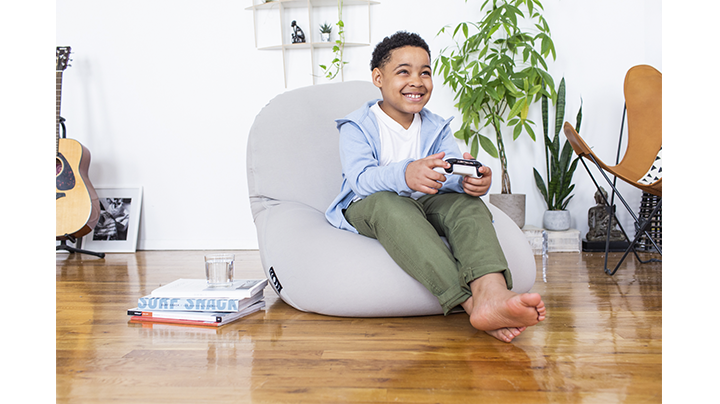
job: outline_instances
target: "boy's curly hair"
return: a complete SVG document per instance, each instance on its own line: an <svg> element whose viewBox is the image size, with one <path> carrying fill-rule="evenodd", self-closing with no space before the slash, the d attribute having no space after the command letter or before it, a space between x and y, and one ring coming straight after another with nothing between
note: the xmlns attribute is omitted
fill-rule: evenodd
<svg viewBox="0 0 720 404"><path fill-rule="evenodd" d="M389 60L393 50L406 46L413 46L423 48L428 54L429 59L431 54L428 44L417 34L405 32L406 31L399 31L394 34L384 38L381 42L377 44L373 52L370 65L371 71L376 68L382 68Z"/></svg>

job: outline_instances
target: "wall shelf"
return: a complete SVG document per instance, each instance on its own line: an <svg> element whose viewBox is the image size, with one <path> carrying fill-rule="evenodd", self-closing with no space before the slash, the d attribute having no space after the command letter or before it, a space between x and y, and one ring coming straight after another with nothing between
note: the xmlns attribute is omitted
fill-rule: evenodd
<svg viewBox="0 0 720 404"><path fill-rule="evenodd" d="M278 50L282 52L283 72L285 86L287 89L287 77L286 52L297 50L306 50L310 52L311 74L315 66L315 49L332 49L336 41L324 42L313 40L317 35L318 24L314 21L314 9L323 8L332 8L337 9L338 0L276 0L264 3L260 0L254 0L255 4L245 9L253 11L253 16L255 43L256 48L260 50ZM280 32L280 43L264 46L258 46L258 12L277 12ZM291 43L291 36L290 22L296 18L290 18L287 14L287 9L303 9L307 9L307 18L305 26L298 23L303 29L306 39L306 43ZM346 42L344 46L348 48L370 46L370 5L379 4L376 0L343 0L343 6L367 6L368 37L367 42L361 41ZM347 35L347 19L344 9L343 19L346 23L346 37ZM340 76L341 81L345 81L341 69ZM314 85L316 81L316 75L312 74ZM333 28L338 29L334 23Z"/></svg>
<svg viewBox="0 0 720 404"><path fill-rule="evenodd" d="M330 42L315 42L305 43L287 44L262 47L257 48L260 50L266 50L299 49L329 48L331 48L335 45L334 41ZM368 43L350 43L346 42L344 47L353 47L368 46Z"/></svg>

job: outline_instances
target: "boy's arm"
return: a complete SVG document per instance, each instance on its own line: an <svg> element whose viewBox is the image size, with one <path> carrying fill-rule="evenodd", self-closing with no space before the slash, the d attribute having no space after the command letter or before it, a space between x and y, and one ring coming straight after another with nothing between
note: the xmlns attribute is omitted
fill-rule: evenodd
<svg viewBox="0 0 720 404"><path fill-rule="evenodd" d="M449 125L446 125L442 130L440 135L438 147L432 152L435 153L442 151L446 153L445 158L463 158L463 154L460 149Z"/></svg>
<svg viewBox="0 0 720 404"><path fill-rule="evenodd" d="M405 168L413 160L409 159L386 166L380 166L378 158L374 153L374 149L361 129L350 121L340 126L340 156L346 180L355 194L363 198L380 191L392 191L404 196L409 196L412 192L405 181Z"/></svg>

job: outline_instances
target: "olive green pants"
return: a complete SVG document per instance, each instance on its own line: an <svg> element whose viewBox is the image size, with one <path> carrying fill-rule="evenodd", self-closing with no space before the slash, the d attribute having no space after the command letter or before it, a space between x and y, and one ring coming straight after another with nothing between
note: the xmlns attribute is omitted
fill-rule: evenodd
<svg viewBox="0 0 720 404"><path fill-rule="evenodd" d="M406 272L421 283L436 297L446 314L472 296L468 283L488 273L502 272L509 290L512 286L511 275L492 223L492 215L481 199L466 194L450 193L424 196L416 200L389 192L379 192L352 203L345 211L346 220L361 234L378 240L397 264ZM446 238L450 248L442 241L441 236Z"/></svg>

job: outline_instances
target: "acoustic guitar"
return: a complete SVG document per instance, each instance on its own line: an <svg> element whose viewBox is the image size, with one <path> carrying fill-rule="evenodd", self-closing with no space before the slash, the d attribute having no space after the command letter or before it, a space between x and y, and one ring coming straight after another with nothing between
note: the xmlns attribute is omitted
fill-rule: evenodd
<svg viewBox="0 0 720 404"><path fill-rule="evenodd" d="M63 240L81 237L89 233L97 224L100 214L100 205L96 192L88 178L88 170L90 163L90 151L74 139L60 138L60 131L61 119L60 115L62 83L62 75L68 64L71 47L57 47L56 52L56 239Z"/></svg>

